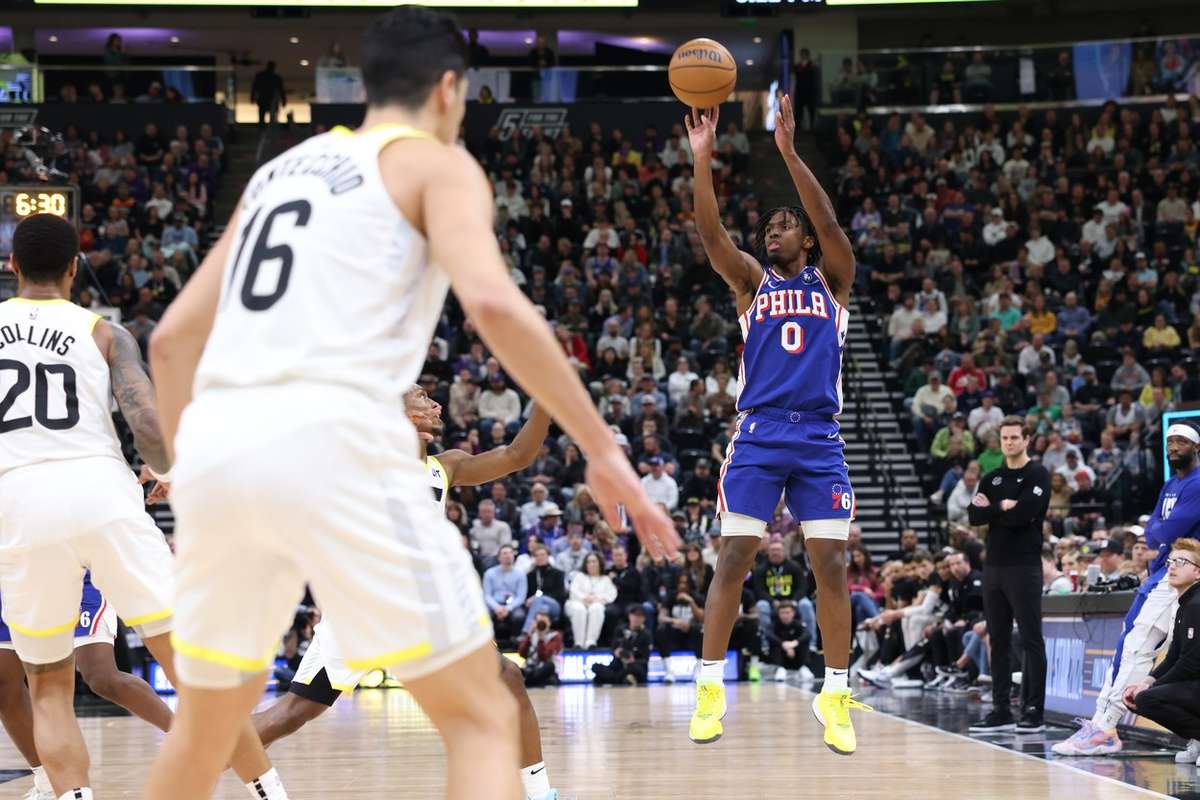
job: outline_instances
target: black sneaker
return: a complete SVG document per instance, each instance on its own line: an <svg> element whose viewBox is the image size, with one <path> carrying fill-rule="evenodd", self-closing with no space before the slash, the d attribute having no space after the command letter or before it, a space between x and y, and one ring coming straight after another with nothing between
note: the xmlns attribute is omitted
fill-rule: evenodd
<svg viewBox="0 0 1200 800"><path fill-rule="evenodd" d="M1045 725L1042 715L1033 711L1028 711L1021 716L1016 726L1017 733L1039 733L1045 731Z"/></svg>
<svg viewBox="0 0 1200 800"><path fill-rule="evenodd" d="M964 695L968 693L972 684L970 679L964 675L960 675L953 678L953 680L947 685L942 686L941 690L949 694L955 694Z"/></svg>
<svg viewBox="0 0 1200 800"><path fill-rule="evenodd" d="M997 709L988 714L984 719L968 728L970 733L993 733L1014 731L1017 727L1010 713Z"/></svg>

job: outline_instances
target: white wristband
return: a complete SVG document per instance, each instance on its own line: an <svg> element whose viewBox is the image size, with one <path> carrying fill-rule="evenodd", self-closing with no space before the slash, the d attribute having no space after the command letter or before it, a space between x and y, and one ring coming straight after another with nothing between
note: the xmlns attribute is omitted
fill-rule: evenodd
<svg viewBox="0 0 1200 800"><path fill-rule="evenodd" d="M147 469L154 478L159 482L170 483L172 479L171 471L170 469L160 475L147 465Z"/></svg>

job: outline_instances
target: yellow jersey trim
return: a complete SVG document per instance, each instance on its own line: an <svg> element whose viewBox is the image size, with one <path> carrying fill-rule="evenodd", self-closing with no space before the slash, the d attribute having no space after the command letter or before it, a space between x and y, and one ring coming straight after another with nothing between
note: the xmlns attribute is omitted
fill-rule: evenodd
<svg viewBox="0 0 1200 800"><path fill-rule="evenodd" d="M10 629L30 638L48 638L60 635L66 632L74 630L78 623L78 614L70 622L50 628L40 629L30 628L23 626L11 621L6 622Z"/></svg>
<svg viewBox="0 0 1200 800"><path fill-rule="evenodd" d="M127 626L132 627L162 620L173 616L173 609L165 609L148 614L130 618L125 618L124 620Z"/></svg>
<svg viewBox="0 0 1200 800"><path fill-rule="evenodd" d="M331 129L331 133L338 136L363 136L384 134L380 147L398 139L419 139L433 141L439 141L433 134L408 125L390 123L375 126L371 128L358 131L354 131L347 127L339 125Z"/></svg>
<svg viewBox="0 0 1200 800"><path fill-rule="evenodd" d="M41 305L64 304L71 304L71 301L61 298L38 299L19 297L13 297L8 300L8 302L23 304Z"/></svg>
<svg viewBox="0 0 1200 800"><path fill-rule="evenodd" d="M346 663L349 668L356 671L360 671L386 667L409 662L431 655L435 650L430 642L424 642L413 646L374 657L360 660L353 660L347 659Z"/></svg>
<svg viewBox="0 0 1200 800"><path fill-rule="evenodd" d="M93 313L93 318L89 327L89 332L94 332L95 328L99 322L104 318L99 315Z"/></svg>
<svg viewBox="0 0 1200 800"><path fill-rule="evenodd" d="M275 650L274 646L264 658L256 660L184 642L174 632L171 636L171 643L177 653L187 657L232 668L246 673L256 673L265 670L274 660Z"/></svg>

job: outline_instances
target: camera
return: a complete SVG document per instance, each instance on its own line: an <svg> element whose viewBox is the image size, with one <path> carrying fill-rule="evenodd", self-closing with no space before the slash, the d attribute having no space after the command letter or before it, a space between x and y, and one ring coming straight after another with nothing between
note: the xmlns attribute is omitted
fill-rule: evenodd
<svg viewBox="0 0 1200 800"><path fill-rule="evenodd" d="M1101 580L1087 588L1089 593L1106 593L1118 591L1134 591L1139 587L1140 581L1136 576L1125 574L1111 580Z"/></svg>

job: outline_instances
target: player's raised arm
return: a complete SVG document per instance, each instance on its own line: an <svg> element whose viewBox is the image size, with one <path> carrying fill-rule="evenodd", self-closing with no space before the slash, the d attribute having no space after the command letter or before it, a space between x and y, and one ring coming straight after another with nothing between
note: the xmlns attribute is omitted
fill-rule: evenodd
<svg viewBox="0 0 1200 800"><path fill-rule="evenodd" d="M434 156L438 161L425 184L421 212L433 260L447 270L456 296L479 330L485 342L515 378L577 442L589 458L587 480L611 526L620 526L618 506L623 504L634 523L637 534L650 553L676 553L680 541L666 515L649 501L628 461L592 403L577 374L558 347L544 319L512 281L502 259L493 230L492 190L482 169L465 150L447 147Z"/></svg>
<svg viewBox="0 0 1200 800"><path fill-rule="evenodd" d="M475 486L505 477L528 467L534 462L541 446L549 432L552 417L536 402L530 417L510 444L476 455L472 455L460 450L449 450L437 457L448 473L448 478L450 486Z"/></svg>
<svg viewBox="0 0 1200 800"><path fill-rule="evenodd" d="M136 449L151 470L160 475L167 473L171 465L155 402L155 391L143 365L140 349L135 339L124 327L102 320L97 323L94 333L98 345L105 354L110 371L113 396L133 435Z"/></svg>
<svg viewBox="0 0 1200 800"><path fill-rule="evenodd" d="M706 253L715 269L738 296L740 308L744 307L742 300L748 305L757 289L763 274L762 266L751 256L738 248L721 224L711 167L711 162L716 139L716 126L719 119L719 107L708 110L694 110L685 117L685 124L694 158L694 209L696 224Z"/></svg>
<svg viewBox="0 0 1200 800"><path fill-rule="evenodd" d="M855 259L850 241L838 223L832 203L817 179L795 150L795 121L790 97L784 94L776 116L775 140L800 197L801 203L812 221L823 256L820 268L840 304L846 305L855 277Z"/></svg>
<svg viewBox="0 0 1200 800"><path fill-rule="evenodd" d="M226 229L177 298L169 306L151 335L149 355L163 439L169 456L173 461L175 436L183 410L191 400L196 369L212 328L220 295L220 280L232 238L238 229L238 213L235 212Z"/></svg>

